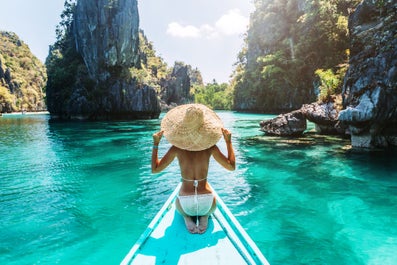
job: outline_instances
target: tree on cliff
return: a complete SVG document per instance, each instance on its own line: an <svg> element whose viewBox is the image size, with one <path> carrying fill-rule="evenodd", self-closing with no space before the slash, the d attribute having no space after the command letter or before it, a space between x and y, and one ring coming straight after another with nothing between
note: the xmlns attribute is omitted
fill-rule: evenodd
<svg viewBox="0 0 397 265"><path fill-rule="evenodd" d="M14 33L10 32L0 31L0 113L4 112L27 111L38 111L45 110L44 95L45 84L47 77L44 65L31 52L28 46Z"/></svg>
<svg viewBox="0 0 397 265"><path fill-rule="evenodd" d="M72 29L73 15L76 5L76 0L66 0L64 3L64 9L61 15L61 21L56 28L56 42L50 46L49 54L46 60L46 64L48 77L47 86L47 104L49 110L61 110L66 107L64 103L67 98L69 98L72 93L75 82L75 76L77 76L78 70L84 72L83 68L78 67L83 64L81 56L77 52L74 45L75 41ZM86 72L79 74L87 84L90 81Z"/></svg>
<svg viewBox="0 0 397 265"><path fill-rule="evenodd" d="M348 36L347 24L348 10L356 6L359 1L343 0L255 0L255 10L250 19L251 23L246 38L246 47L240 52L236 66L233 83L234 89L234 108L238 110L245 110L271 112L281 112L299 108L302 104L314 101L319 93L314 90L318 87L318 76L314 73L318 69L329 69L336 70L337 65L347 62Z"/></svg>

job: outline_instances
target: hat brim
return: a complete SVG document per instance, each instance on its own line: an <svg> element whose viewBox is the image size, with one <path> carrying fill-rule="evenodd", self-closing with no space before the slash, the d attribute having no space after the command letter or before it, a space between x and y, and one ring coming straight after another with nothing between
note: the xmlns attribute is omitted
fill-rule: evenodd
<svg viewBox="0 0 397 265"><path fill-rule="evenodd" d="M163 118L161 124L161 129L164 133L165 138L173 145L184 150L195 151L201 151L210 148L218 142L222 136L223 123L219 117L214 111L202 104L184 104L176 107L170 110ZM203 116L200 123L191 120L187 113L192 110L197 112L201 111Z"/></svg>

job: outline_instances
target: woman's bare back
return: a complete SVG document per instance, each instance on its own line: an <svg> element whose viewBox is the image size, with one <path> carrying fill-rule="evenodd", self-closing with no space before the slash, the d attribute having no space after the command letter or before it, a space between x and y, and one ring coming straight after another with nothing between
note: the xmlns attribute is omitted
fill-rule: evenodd
<svg viewBox="0 0 397 265"><path fill-rule="evenodd" d="M212 147L202 151L191 151L183 150L178 148L176 157L177 156L179 163L181 171L182 180L183 180L182 186L180 191L180 195L187 195L194 194L194 180L198 181L197 193L201 194L206 193L210 193L211 191L207 184L207 178L208 174L209 162L212 152Z"/></svg>

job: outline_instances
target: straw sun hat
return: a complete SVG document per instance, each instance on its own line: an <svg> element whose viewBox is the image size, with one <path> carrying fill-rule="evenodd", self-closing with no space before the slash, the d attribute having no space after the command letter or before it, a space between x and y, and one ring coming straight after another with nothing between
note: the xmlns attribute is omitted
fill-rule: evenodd
<svg viewBox="0 0 397 265"><path fill-rule="evenodd" d="M223 123L216 113L207 107L201 104L187 104L178 106L170 110L163 118L161 122L161 129L164 133L165 138L173 145L179 148L191 151L199 151L207 149L216 144L222 136Z"/></svg>

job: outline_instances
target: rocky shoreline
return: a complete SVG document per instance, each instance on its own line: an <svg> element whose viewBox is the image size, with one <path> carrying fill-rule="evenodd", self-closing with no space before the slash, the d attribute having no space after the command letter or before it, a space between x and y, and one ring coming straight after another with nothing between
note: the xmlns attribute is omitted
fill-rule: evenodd
<svg viewBox="0 0 397 265"><path fill-rule="evenodd" d="M313 122L315 125L315 130L317 134L338 135L348 135L349 133L348 128L340 123L338 119L339 111L335 104L332 101L327 103L320 103L304 104L301 109L288 113L279 115L273 119L262 121L260 122L261 130L262 131L269 135L280 136L300 136L307 130L307 121Z"/></svg>
<svg viewBox="0 0 397 265"><path fill-rule="evenodd" d="M25 112L16 112L4 113L0 113L0 117L2 114L3 116L12 115L34 115L47 114L51 114L47 111L35 111L29 112L31 111L27 111Z"/></svg>
<svg viewBox="0 0 397 265"><path fill-rule="evenodd" d="M360 148L383 148L391 146L397 146L397 21L397 1L385 1L380 4L370 0L364 0L356 9L349 19L350 47L350 53L349 68L344 79L342 95L342 108L340 112L333 102L305 104L301 109L288 113L280 115L273 119L260 122L261 130L269 135L288 136L300 136L306 129L306 120L316 123L316 132L320 134L337 134L350 137L352 146Z"/></svg>

